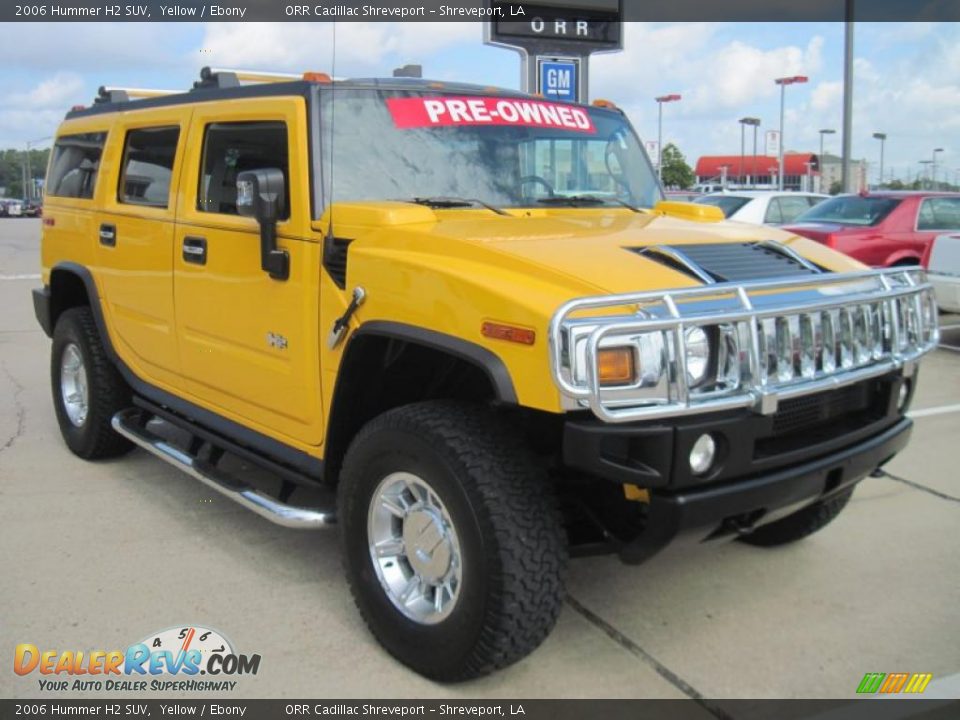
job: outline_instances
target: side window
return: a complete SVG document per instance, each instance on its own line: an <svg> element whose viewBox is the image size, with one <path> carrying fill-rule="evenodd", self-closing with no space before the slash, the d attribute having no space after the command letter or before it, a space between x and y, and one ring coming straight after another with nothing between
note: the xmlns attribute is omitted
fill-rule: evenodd
<svg viewBox="0 0 960 720"><path fill-rule="evenodd" d="M764 220L764 223L771 224L779 224L783 222L780 202L780 198L771 198L768 205Z"/></svg>
<svg viewBox="0 0 960 720"><path fill-rule="evenodd" d="M89 199L93 197L101 157L106 138L106 132L69 135L58 138L54 146L52 159L46 183L46 194L51 196Z"/></svg>
<svg viewBox="0 0 960 720"><path fill-rule="evenodd" d="M941 197L926 199L922 203L918 219L918 230L960 230L960 198Z"/></svg>
<svg viewBox="0 0 960 720"><path fill-rule="evenodd" d="M786 223L790 223L801 214L810 208L806 198L802 197L781 197L779 200L782 220L779 222Z"/></svg>
<svg viewBox="0 0 960 720"><path fill-rule="evenodd" d="M249 170L272 168L280 169L284 173L286 198L284 220L289 216L289 184L287 130L284 122L247 122L243 123L217 123L208 125L205 130L202 161L198 195L198 211L237 216L236 199L236 181L238 173Z"/></svg>
<svg viewBox="0 0 960 720"><path fill-rule="evenodd" d="M164 208L168 207L172 171L180 129L174 128L153 128L132 130L127 134L117 194L118 202Z"/></svg>

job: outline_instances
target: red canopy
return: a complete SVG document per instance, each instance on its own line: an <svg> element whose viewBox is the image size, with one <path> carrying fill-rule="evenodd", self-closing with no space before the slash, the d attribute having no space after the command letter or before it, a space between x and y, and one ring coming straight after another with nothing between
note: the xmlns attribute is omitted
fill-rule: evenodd
<svg viewBox="0 0 960 720"><path fill-rule="evenodd" d="M727 176L740 176L741 158L740 154L734 156L706 156L699 158L696 167L695 174L699 177L722 177L722 166L727 165ZM806 163L812 163L810 172L817 175L819 171L818 157L814 154L808 153L787 153L784 157L784 171L787 176L800 176L808 174ZM743 156L743 175L766 176L771 175L771 168L778 168L778 158L764 155L757 155L755 170L753 165L754 159L751 153Z"/></svg>

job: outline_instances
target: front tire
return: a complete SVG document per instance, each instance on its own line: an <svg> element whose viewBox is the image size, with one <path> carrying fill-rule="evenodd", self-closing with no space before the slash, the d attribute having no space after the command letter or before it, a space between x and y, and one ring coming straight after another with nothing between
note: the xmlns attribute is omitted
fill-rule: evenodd
<svg viewBox="0 0 960 720"><path fill-rule="evenodd" d="M89 307L76 307L65 311L59 317L54 331L51 355L51 383L54 407L63 439L71 451L79 457L90 460L114 457L124 454L133 447L132 443L112 430L111 419L115 413L130 406L132 397L129 388L107 355L91 311Z"/></svg>
<svg viewBox="0 0 960 720"><path fill-rule="evenodd" d="M760 547L772 547L794 542L808 536L821 529L835 519L848 503L853 493L853 488L804 508L793 514L767 525L762 526L739 538L743 542Z"/></svg>
<svg viewBox="0 0 960 720"><path fill-rule="evenodd" d="M538 647L553 627L561 609L567 550L561 520L545 470L490 409L452 402L434 401L400 407L377 417L361 430L347 451L339 486L340 520L345 569L356 604L372 633L391 655L427 678L447 682L471 679L512 664Z"/></svg>

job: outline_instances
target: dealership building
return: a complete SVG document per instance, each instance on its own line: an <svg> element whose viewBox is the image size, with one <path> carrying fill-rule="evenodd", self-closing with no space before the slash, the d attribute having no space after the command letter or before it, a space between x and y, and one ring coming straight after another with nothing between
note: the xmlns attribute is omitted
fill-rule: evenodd
<svg viewBox="0 0 960 720"><path fill-rule="evenodd" d="M769 189L778 187L779 159L773 155L742 155L703 156L698 159L695 170L698 183L720 184L729 188L748 188ZM784 158L784 171L783 186L785 190L827 192L832 184L840 181L842 170L842 159L836 156L825 154L821 157L813 153L785 153ZM866 161L852 161L854 191L866 190Z"/></svg>

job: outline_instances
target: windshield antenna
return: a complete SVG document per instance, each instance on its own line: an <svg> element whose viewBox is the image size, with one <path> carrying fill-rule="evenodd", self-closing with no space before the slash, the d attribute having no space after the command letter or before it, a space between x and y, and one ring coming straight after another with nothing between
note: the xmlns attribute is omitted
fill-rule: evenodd
<svg viewBox="0 0 960 720"><path fill-rule="evenodd" d="M331 45L332 49L330 95L330 137L329 150L330 154L329 165L329 174L330 178L328 207L329 213L327 232L324 244L332 244L334 236L333 225L334 181L334 137L335 109L334 97L336 82L336 33L337 21L332 21L332 40Z"/></svg>

